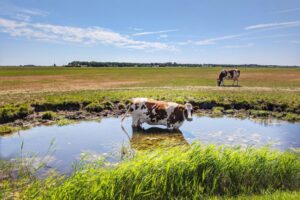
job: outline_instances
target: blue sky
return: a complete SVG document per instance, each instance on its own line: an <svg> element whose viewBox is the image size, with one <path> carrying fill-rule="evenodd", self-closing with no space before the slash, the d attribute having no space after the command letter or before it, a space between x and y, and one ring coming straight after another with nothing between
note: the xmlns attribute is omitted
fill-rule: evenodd
<svg viewBox="0 0 300 200"><path fill-rule="evenodd" d="M97 61L154 62L205 63L248 64L252 63L261 64L294 65L300 65L300 0L253 0L249 1L237 0L208 0L204 1L198 0L66 0L0 0L0 65L16 65L25 64L48 65L56 64L62 65L74 60Z"/></svg>

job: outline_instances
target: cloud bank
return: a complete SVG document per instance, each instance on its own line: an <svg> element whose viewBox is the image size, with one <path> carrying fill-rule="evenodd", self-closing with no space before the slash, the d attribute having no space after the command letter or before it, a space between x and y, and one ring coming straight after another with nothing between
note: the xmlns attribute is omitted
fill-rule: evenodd
<svg viewBox="0 0 300 200"><path fill-rule="evenodd" d="M132 39L127 36L121 34L116 32L99 27L90 27L84 28L80 27L66 26L57 25L41 23L32 23L28 22L11 20L2 18L0 18L0 31L7 33L12 36L17 37L26 37L32 39L48 41L61 42L65 42L85 44L107 44L112 45L117 47L134 49L151 50L161 50L176 51L177 49L173 46L164 43L158 42L150 42Z"/></svg>

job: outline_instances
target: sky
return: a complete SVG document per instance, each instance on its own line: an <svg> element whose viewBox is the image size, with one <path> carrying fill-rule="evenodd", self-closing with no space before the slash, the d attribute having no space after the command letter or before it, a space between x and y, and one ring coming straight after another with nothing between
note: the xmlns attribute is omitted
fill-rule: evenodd
<svg viewBox="0 0 300 200"><path fill-rule="evenodd" d="M87 61L140 62L162 62L232 64L300 65L300 0L294 0L196 0L62 0L0 0L0 65L22 65L26 64L45 65L64 65L74 60Z"/></svg>

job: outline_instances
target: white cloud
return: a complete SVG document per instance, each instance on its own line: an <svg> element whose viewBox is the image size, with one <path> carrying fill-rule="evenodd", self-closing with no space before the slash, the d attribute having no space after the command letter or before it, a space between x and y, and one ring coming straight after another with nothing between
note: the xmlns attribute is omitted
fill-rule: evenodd
<svg viewBox="0 0 300 200"><path fill-rule="evenodd" d="M275 35L266 35L254 37L248 37L239 39L242 40L253 40L266 39L281 38L287 37L291 37L300 35L300 34L277 34Z"/></svg>
<svg viewBox="0 0 300 200"><path fill-rule="evenodd" d="M135 31L142 31L144 29L140 28L134 27L132 29Z"/></svg>
<svg viewBox="0 0 300 200"><path fill-rule="evenodd" d="M248 48L254 46L254 44L250 43L243 45L228 45L220 47L220 48L227 49L235 49L244 48Z"/></svg>
<svg viewBox="0 0 300 200"><path fill-rule="evenodd" d="M300 21L292 21L288 22L273 23L269 23L253 25L245 27L245 30L263 29L272 28L282 28L295 27L300 26Z"/></svg>
<svg viewBox="0 0 300 200"><path fill-rule="evenodd" d="M159 38L168 38L168 35L166 34L163 34L159 35Z"/></svg>
<svg viewBox="0 0 300 200"><path fill-rule="evenodd" d="M132 34L132 36L138 36L147 35L158 34L172 32L178 31L174 29L171 30L163 30L159 31L147 32L141 32Z"/></svg>
<svg viewBox="0 0 300 200"><path fill-rule="evenodd" d="M48 15L48 12L43 11L38 9L31 9L18 7L10 4L2 3L0 1L0 5L1 15L10 17L11 18L23 21L31 21L31 18L34 17L38 16L42 16L44 17Z"/></svg>
<svg viewBox="0 0 300 200"><path fill-rule="evenodd" d="M203 46L206 45L213 45L217 43L219 41L228 40L240 37L241 36L243 35L240 34L237 34L233 35L227 35L214 38L212 38L201 40L195 41L189 40L186 42L181 42L180 45L184 45L191 44Z"/></svg>
<svg viewBox="0 0 300 200"><path fill-rule="evenodd" d="M90 27L84 28L80 27L64 26L48 24L36 23L22 22L0 18L0 31L10 34L12 36L25 37L33 39L51 41L57 42L61 41L66 42L86 44L110 44L118 47L127 48L137 49L164 50L176 51L177 49L173 46L166 44L158 42L150 42L138 40L133 40L128 37L116 32L98 27Z"/></svg>

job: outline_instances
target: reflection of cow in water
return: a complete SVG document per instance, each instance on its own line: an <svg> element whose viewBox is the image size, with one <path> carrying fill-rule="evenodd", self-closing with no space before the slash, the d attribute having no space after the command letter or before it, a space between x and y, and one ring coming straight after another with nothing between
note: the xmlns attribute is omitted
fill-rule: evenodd
<svg viewBox="0 0 300 200"><path fill-rule="evenodd" d="M184 145L188 145L188 143L185 139L182 133L179 129L174 132L174 131L170 132L170 130L156 127L150 127L152 128L144 129L133 129L132 138L131 136L130 143L132 148L139 150L143 150L150 149L158 147L170 147Z"/></svg>
<svg viewBox="0 0 300 200"><path fill-rule="evenodd" d="M233 85L234 85L236 81L238 86L238 80L240 75L240 71L237 69L233 69L231 70L222 70L220 74L219 73L219 78L217 80L217 85L219 86L223 85L224 87L224 79L233 80L232 86Z"/></svg>

